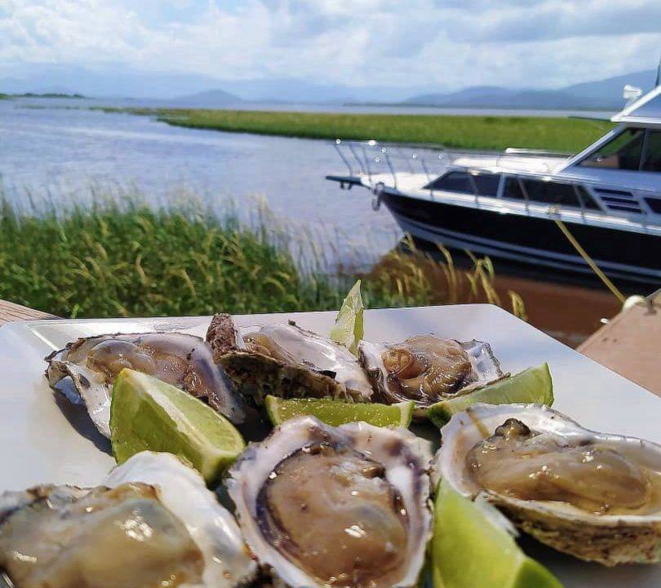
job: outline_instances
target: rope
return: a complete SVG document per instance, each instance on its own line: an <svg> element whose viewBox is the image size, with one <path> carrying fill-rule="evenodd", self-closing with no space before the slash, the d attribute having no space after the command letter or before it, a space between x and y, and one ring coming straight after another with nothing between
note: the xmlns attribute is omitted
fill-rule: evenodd
<svg viewBox="0 0 661 588"><path fill-rule="evenodd" d="M560 229L577 251L591 268L619 301L622 305L627 300L621 292L604 273L597 265L582 247L571 233L564 223L559 219L554 219Z"/></svg>

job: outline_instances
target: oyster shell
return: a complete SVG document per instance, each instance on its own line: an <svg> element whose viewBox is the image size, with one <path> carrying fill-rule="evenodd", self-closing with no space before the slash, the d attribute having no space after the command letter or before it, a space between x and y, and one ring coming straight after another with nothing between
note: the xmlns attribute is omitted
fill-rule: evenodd
<svg viewBox="0 0 661 588"><path fill-rule="evenodd" d="M213 349L216 362L221 364L243 395L259 406L263 404L265 396L269 394L285 398L298 397L329 397L350 401L370 401L373 390L364 372L355 357L346 349L325 338L299 327L292 323L285 325L277 324L236 328L229 314L216 314L213 319L207 334L207 340Z"/></svg>
<svg viewBox="0 0 661 588"><path fill-rule="evenodd" d="M412 433L403 429L395 430L354 423L335 428L323 424L312 416L293 418L281 425L262 443L250 445L230 471L227 484L245 539L261 563L276 579L293 588L340 587L371 588L415 586L424 562L426 545L431 533L431 514L428 507L429 483L426 469L431 457Z"/></svg>
<svg viewBox="0 0 661 588"><path fill-rule="evenodd" d="M110 437L109 421L111 392L115 377L126 367L151 375L178 387L201 399L235 423L242 423L245 417L243 409L230 381L220 368L214 363L211 349L202 338L180 333L137 333L127 334L105 335L79 339L47 357L49 365L46 372L49 384L53 389L61 392L72 402L85 405L97 429L106 437Z"/></svg>
<svg viewBox="0 0 661 588"><path fill-rule="evenodd" d="M585 429L564 415L542 405L507 405L495 406L477 404L454 416L442 430L442 445L434 460L434 478L442 478L463 495L475 498L481 496L494 504L521 529L549 546L582 559L610 566L622 563L652 563L659 560L661 545L661 446L635 438L599 433Z"/></svg>
<svg viewBox="0 0 661 588"><path fill-rule="evenodd" d="M465 394L503 377L503 373L489 345L479 341L460 342L431 335L417 335L397 344L387 343L383 344L362 341L359 346L360 360L379 394L381 401L389 404L413 399L416 409L415 416L422 417L427 407L449 397Z"/></svg>
<svg viewBox="0 0 661 588"><path fill-rule="evenodd" d="M249 555L233 517L218 503L199 475L172 455L142 452L111 472L102 486L90 489L47 486L0 495L0 586L3 572L17 588L40 588L47 585L51 588L102 588L162 586L188 588L227 588L242 585L255 575L256 565Z"/></svg>

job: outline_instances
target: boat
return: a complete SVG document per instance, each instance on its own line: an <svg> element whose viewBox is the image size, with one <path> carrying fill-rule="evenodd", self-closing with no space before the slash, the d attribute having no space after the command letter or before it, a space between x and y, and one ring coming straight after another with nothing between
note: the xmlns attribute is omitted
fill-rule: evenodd
<svg viewBox="0 0 661 588"><path fill-rule="evenodd" d="M593 271L578 249L582 248L608 277L628 281L655 285L661 283L661 85L639 97L610 119L617 126L578 154L571 156L537 150L509 149L499 154L481 154L441 151L420 147L414 149L374 142L334 142L335 146L348 170L348 174L328 175L327 179L339 183L342 188L362 187L371 191L375 210L383 205L390 211L403 231L419 240L537 267L554 268L562 273L587 274Z"/></svg>

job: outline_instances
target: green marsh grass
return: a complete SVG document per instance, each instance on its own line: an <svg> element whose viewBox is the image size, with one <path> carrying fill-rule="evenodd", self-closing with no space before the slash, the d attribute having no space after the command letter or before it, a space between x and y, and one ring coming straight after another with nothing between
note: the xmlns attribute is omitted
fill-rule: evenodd
<svg viewBox="0 0 661 588"><path fill-rule="evenodd" d="M223 215L193 204L154 209L131 198L120 201L99 197L92 206L46 207L24 211L3 200L0 205L0 298L65 317L165 316L210 314L222 310L233 313L336 310L358 274L332 263L312 234L296 234L261 208L245 223L229 208ZM493 287L494 273L489 259L476 259L472 269L457 270L448 251L444 250L445 261L438 261L412 248L411 253L392 252L368 272L363 272L363 292L367 308L485 301L503 305L520 316L525 314L521 301L513 293L510 300L500 300Z"/></svg>
<svg viewBox="0 0 661 588"><path fill-rule="evenodd" d="M141 109L99 108L107 112L124 112L155 116L158 120L176 126L232 132L319 139L366 140L372 139L384 142L432 145L457 149L503 150L508 147L543 149L573 154L583 149L613 127L611 122L551 117L422 115L408 114L379 114L276 112L190 109Z"/></svg>

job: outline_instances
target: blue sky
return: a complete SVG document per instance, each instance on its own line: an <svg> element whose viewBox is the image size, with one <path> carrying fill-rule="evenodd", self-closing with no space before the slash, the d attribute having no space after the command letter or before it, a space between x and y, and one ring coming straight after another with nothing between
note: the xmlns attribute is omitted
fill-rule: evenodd
<svg viewBox="0 0 661 588"><path fill-rule="evenodd" d="M69 64L97 68L110 65L150 71L195 73L222 79L266 79L299 78L317 82L358 86L436 86L451 89L477 84L554 87L655 67L661 47L661 2L657 0L579 0L308 0L0 0L0 74L27 75L34 64Z"/></svg>

